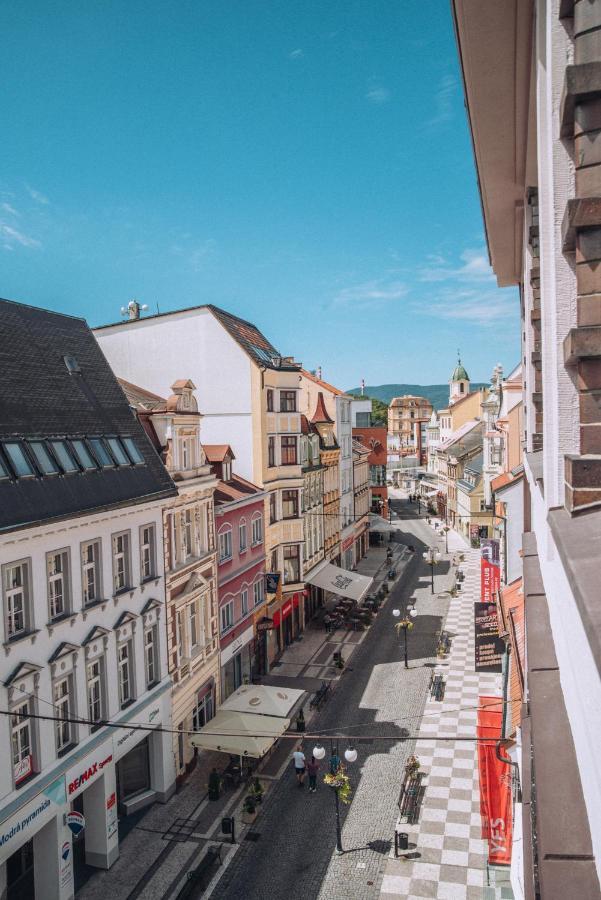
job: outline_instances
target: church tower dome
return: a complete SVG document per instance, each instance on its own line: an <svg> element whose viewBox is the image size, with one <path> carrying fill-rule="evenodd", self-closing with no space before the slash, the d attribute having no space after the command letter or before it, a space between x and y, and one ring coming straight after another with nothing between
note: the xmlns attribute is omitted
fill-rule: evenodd
<svg viewBox="0 0 601 900"><path fill-rule="evenodd" d="M459 350L457 364L451 376L449 383L450 388L449 395L449 405L453 404L470 392L470 381L468 373L462 364Z"/></svg>

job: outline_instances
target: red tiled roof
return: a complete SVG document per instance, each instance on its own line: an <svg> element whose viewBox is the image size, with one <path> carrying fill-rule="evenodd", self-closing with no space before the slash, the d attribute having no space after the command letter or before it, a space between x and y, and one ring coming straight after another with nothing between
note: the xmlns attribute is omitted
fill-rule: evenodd
<svg viewBox="0 0 601 900"><path fill-rule="evenodd" d="M326 390L338 396L345 396L346 392L341 390L319 378L306 370L301 370L303 376L312 381L316 384L322 387Z"/></svg>
<svg viewBox="0 0 601 900"><path fill-rule="evenodd" d="M209 463L216 463L223 462L225 456L229 453L232 459L236 458L230 446L225 444L215 445L203 444L202 445L206 456Z"/></svg>
<svg viewBox="0 0 601 900"><path fill-rule="evenodd" d="M493 492L497 492L509 484L514 482L523 477L523 471L516 474L512 472L505 472L493 479L491 483L491 488Z"/></svg>
<svg viewBox="0 0 601 900"><path fill-rule="evenodd" d="M327 423L334 424L326 409L323 393L321 390L318 394L317 404L315 412L311 420L314 424L321 423Z"/></svg>

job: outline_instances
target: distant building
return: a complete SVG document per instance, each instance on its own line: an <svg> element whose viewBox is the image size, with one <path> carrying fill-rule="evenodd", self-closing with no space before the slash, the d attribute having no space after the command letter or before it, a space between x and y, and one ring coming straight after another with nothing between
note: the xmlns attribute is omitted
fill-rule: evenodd
<svg viewBox="0 0 601 900"><path fill-rule="evenodd" d="M400 457L407 455L416 455L418 459L418 465L426 464L426 426L431 416L433 407L429 400L422 397L411 395L393 398L388 409L388 432L392 439L394 449L398 451Z"/></svg>
<svg viewBox="0 0 601 900"><path fill-rule="evenodd" d="M382 426L366 428L353 428L353 437L369 451L368 461L369 469L370 501L370 511L378 514L384 517L388 517L387 457L387 428Z"/></svg>

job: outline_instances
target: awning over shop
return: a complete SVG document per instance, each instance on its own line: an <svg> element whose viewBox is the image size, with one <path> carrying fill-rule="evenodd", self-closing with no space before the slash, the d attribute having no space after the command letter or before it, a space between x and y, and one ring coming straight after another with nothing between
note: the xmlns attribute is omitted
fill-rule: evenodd
<svg viewBox="0 0 601 900"><path fill-rule="evenodd" d="M396 531L396 527L381 516L370 512L369 521L370 530L380 532L390 533Z"/></svg>
<svg viewBox="0 0 601 900"><path fill-rule="evenodd" d="M247 714L231 710L220 709L215 716L202 729L191 736L190 743L200 749L215 750L233 755L260 758L264 756L276 741L288 728L290 723L290 719L263 715Z"/></svg>
<svg viewBox="0 0 601 900"><path fill-rule="evenodd" d="M265 716L286 717L298 702L305 692L302 690L263 685L243 685L231 694L221 705L221 710L230 710L238 712L259 715L262 720Z"/></svg>
<svg viewBox="0 0 601 900"><path fill-rule="evenodd" d="M360 602L370 589L373 578L340 568L326 562L321 568L317 568L307 577L307 581L325 590Z"/></svg>

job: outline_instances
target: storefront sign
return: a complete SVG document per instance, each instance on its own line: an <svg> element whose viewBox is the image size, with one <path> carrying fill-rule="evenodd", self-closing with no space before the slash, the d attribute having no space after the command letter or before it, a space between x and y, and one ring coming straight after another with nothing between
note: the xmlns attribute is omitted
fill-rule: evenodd
<svg viewBox="0 0 601 900"><path fill-rule="evenodd" d="M148 736L148 732L137 728L115 729L113 736L113 754L115 762L122 758L131 748L141 740ZM154 703L141 712L133 715L136 724L160 726L161 722L161 705L159 700Z"/></svg>
<svg viewBox="0 0 601 900"><path fill-rule="evenodd" d="M64 779L62 775L45 789L6 820L0 824L0 864L4 863L16 850L30 839L36 831L58 814L62 812L66 800Z"/></svg>
<svg viewBox="0 0 601 900"><path fill-rule="evenodd" d="M62 846L61 851L60 878L61 887L65 888L70 886L72 879L72 850L71 841L65 841Z"/></svg>
<svg viewBox="0 0 601 900"><path fill-rule="evenodd" d="M481 601L484 603L494 603L498 591L500 587L500 550L499 541L495 539L486 539L481 541Z"/></svg>
<svg viewBox="0 0 601 900"><path fill-rule="evenodd" d="M351 548L353 545L355 538L356 537L352 536L348 538L342 543L342 548L341 546L342 551L345 551Z"/></svg>
<svg viewBox="0 0 601 900"><path fill-rule="evenodd" d="M247 644L254 639L254 627L251 625L228 645L221 651L221 662L222 666L228 662Z"/></svg>
<svg viewBox="0 0 601 900"><path fill-rule="evenodd" d="M69 828L76 837L81 833L85 827L85 819L82 813L75 811L67 813L66 819L66 823Z"/></svg>
<svg viewBox="0 0 601 900"><path fill-rule="evenodd" d="M279 626L281 621L288 617L291 613L293 608L293 600L288 600L279 611L276 611L273 616L273 622L275 627Z"/></svg>
<svg viewBox="0 0 601 900"><path fill-rule="evenodd" d="M113 761L113 751L112 742L108 741L102 745L67 771L65 777L68 801L74 799L102 775L103 768Z"/></svg>
<svg viewBox="0 0 601 900"><path fill-rule="evenodd" d="M496 751L496 742L501 735L502 702L499 697L482 697L479 700L477 735L479 739L478 748L478 757L482 827L482 838L488 841L488 862L492 865L507 865L511 864L512 838L512 781L510 765L499 760ZM487 738L491 740L481 740Z"/></svg>
<svg viewBox="0 0 601 900"><path fill-rule="evenodd" d="M276 595L280 586L281 577L280 573L267 573L265 576L265 590L267 595Z"/></svg>
<svg viewBox="0 0 601 900"><path fill-rule="evenodd" d="M502 659L505 649L505 645L503 639L499 637L498 614L496 605L493 603L475 602L474 607L475 649L475 672L481 672L502 673Z"/></svg>
<svg viewBox="0 0 601 900"><path fill-rule="evenodd" d="M272 619L264 618L256 624L256 628L257 632L262 632L266 631L271 630L275 627Z"/></svg>
<svg viewBox="0 0 601 900"><path fill-rule="evenodd" d="M107 836L109 839L117 832L118 823L116 797L116 793L112 792L110 796L108 797L106 802L107 816Z"/></svg>

